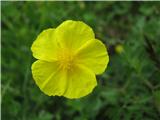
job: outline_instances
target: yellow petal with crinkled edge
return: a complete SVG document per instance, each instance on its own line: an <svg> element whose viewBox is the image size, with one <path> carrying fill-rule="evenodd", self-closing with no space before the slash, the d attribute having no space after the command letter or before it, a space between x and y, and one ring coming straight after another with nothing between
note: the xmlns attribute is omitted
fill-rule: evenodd
<svg viewBox="0 0 160 120"><path fill-rule="evenodd" d="M76 53L79 59L79 63L84 65L89 68L96 74L100 74L104 72L106 68L109 61L109 57L105 46L100 40L95 39L93 40L87 42L87 43L77 50L77 53Z"/></svg>
<svg viewBox="0 0 160 120"><path fill-rule="evenodd" d="M39 36L36 39L32 45L31 49L34 57L38 59L44 60L47 61L53 61L57 59L57 52L59 49L58 44L55 38L55 30L56 29L50 28L48 29L47 29L41 32Z"/></svg>
<svg viewBox="0 0 160 120"><path fill-rule="evenodd" d="M59 40L61 45L65 48L69 48L69 49L73 50L77 49L87 42L87 41L95 38L94 32L93 32L92 28L91 28L87 25L84 23L80 21L76 21L68 20L66 21L65 21L56 28L56 36L58 40Z"/></svg>
<svg viewBox="0 0 160 120"><path fill-rule="evenodd" d="M46 94L50 96L54 96L56 95L61 96L65 92L67 85L66 87L66 82L68 82L66 78L66 72L62 70L60 70L59 65L57 62L48 62L40 60L38 60L32 64L32 71L33 77L36 83L39 87L41 90L42 91Z"/></svg>
<svg viewBox="0 0 160 120"><path fill-rule="evenodd" d="M92 91L95 87L97 84L96 78L94 73L89 69L86 67L82 65L76 65L72 72L70 72L68 73L67 82L67 88L64 94L62 95L64 96L71 99L78 98L85 96L92 92Z"/></svg>
<svg viewBox="0 0 160 120"><path fill-rule="evenodd" d="M91 70L81 65L77 65L77 66L73 68L73 71L68 71L60 69L58 64L55 62L49 62L38 60L32 64L32 71L33 77L36 83L39 87L44 93L50 96L56 96L54 95L60 96L64 96L71 99L75 98L79 98L84 96L90 93L97 84L95 75L94 74Z"/></svg>

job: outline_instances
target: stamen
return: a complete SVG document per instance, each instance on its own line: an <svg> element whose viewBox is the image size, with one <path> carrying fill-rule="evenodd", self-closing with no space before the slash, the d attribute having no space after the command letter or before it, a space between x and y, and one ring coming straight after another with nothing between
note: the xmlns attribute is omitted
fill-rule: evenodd
<svg viewBox="0 0 160 120"><path fill-rule="evenodd" d="M75 63L75 58L73 53L67 49L65 49L61 51L58 55L58 61L60 65L61 68L67 70L72 70L73 67Z"/></svg>

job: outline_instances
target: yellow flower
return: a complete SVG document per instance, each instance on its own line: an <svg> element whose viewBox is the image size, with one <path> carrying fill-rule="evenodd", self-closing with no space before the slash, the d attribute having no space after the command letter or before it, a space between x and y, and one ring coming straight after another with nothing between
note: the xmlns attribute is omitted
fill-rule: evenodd
<svg viewBox="0 0 160 120"><path fill-rule="evenodd" d="M38 59L37 61L32 64L32 71L33 77L36 83L42 91L46 94L50 96L63 96L69 98L79 98L84 96L90 93L97 84L96 77L95 75L103 73L109 61L109 58L104 44L100 41L96 39L94 33L90 27L82 22L78 21L66 20L56 28L50 28L42 32L33 43L31 49L34 57Z"/></svg>
<svg viewBox="0 0 160 120"><path fill-rule="evenodd" d="M121 54L124 50L122 45L120 44L119 44L115 46L115 51L119 54Z"/></svg>

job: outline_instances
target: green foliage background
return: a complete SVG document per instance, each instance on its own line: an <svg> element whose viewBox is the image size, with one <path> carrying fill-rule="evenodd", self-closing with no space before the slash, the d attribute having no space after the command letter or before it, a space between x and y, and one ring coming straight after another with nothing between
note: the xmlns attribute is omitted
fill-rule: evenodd
<svg viewBox="0 0 160 120"><path fill-rule="evenodd" d="M2 103L2 119L5 120L160 120L160 2L84 2L80 1L78 2L1 2L1 31L2 41L1 39L2 53L1 64L2 70L1 81L2 87L1 91ZM91 94L83 98L75 100L71 100L61 97L49 97L43 94L35 84L32 77L30 67L35 60L32 56L30 49L32 43L40 32L44 29L52 27L56 27L66 19L79 20L83 21L92 27L95 32L97 38L101 40L107 45L110 57L110 62L106 71L103 75L97 76L98 81L98 85ZM124 48L123 52L120 53L115 51L116 46L120 44Z"/></svg>

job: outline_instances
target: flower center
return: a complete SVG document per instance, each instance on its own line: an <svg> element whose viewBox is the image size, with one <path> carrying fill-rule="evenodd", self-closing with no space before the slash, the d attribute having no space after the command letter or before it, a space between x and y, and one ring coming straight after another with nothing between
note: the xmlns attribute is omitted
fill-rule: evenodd
<svg viewBox="0 0 160 120"><path fill-rule="evenodd" d="M72 70L74 66L75 62L75 56L72 54L74 53L68 50L69 49L65 49L61 51L58 55L58 60L61 68L67 70Z"/></svg>

